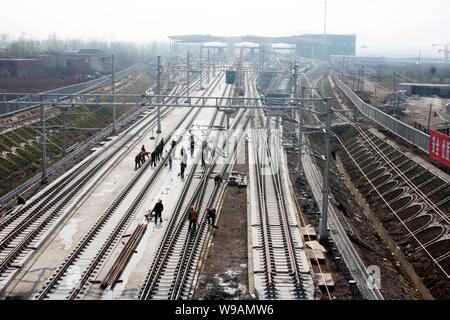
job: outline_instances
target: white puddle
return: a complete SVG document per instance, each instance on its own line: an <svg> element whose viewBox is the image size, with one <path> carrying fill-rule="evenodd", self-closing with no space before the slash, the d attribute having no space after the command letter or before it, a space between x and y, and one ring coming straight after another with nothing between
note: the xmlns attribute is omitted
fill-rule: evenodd
<svg viewBox="0 0 450 320"><path fill-rule="evenodd" d="M68 225L67 223L59 233L59 236L61 240L64 244L66 250L70 248L73 242L73 237L76 233L78 229L78 224L83 220L81 219L72 218L73 219L70 219Z"/></svg>
<svg viewBox="0 0 450 320"><path fill-rule="evenodd" d="M91 194L93 195L91 196L98 197L99 196L103 196L105 194L102 192L100 193Z"/></svg>

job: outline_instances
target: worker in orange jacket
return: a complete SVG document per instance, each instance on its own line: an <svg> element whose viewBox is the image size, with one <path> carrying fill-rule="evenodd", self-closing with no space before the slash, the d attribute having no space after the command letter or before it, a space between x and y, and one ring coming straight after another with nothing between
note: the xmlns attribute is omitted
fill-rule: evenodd
<svg viewBox="0 0 450 320"><path fill-rule="evenodd" d="M193 227L193 231L195 231L196 227L197 212L194 207L195 206L191 205L189 211L189 229L190 231L192 226Z"/></svg>

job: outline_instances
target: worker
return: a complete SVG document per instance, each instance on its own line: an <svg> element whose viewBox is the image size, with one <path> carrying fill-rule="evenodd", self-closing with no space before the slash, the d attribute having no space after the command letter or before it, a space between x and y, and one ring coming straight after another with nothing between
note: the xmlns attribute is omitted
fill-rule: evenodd
<svg viewBox="0 0 450 320"><path fill-rule="evenodd" d="M160 219L160 223L162 223L162 219L161 214L164 208L162 203L162 199L159 199L159 200L155 205L152 211L149 212L146 216L147 220L150 221L151 214L154 212L155 212L155 225L157 224L157 220L158 216Z"/></svg>
<svg viewBox="0 0 450 320"><path fill-rule="evenodd" d="M174 149L177 142L173 139L171 143L171 150L173 150Z"/></svg>
<svg viewBox="0 0 450 320"><path fill-rule="evenodd" d="M20 195L17 197L17 206L20 205L24 205L26 202L24 198Z"/></svg>
<svg viewBox="0 0 450 320"><path fill-rule="evenodd" d="M184 145L181 149L180 154L181 152L181 157L183 157L183 155L184 155L186 151L185 152Z"/></svg>
<svg viewBox="0 0 450 320"><path fill-rule="evenodd" d="M182 162L181 161L180 169L180 173L177 175L181 177L181 179L184 179L184 173L186 166L186 164Z"/></svg>
<svg viewBox="0 0 450 320"><path fill-rule="evenodd" d="M158 153L158 161L162 158L163 146L164 148L163 138L158 145L157 147Z"/></svg>
<svg viewBox="0 0 450 320"><path fill-rule="evenodd" d="M145 153L145 147L146 146L142 145L141 151Z"/></svg>
<svg viewBox="0 0 450 320"><path fill-rule="evenodd" d="M206 210L208 222L211 226L215 227L214 225L216 214L216 209L212 208L206 208Z"/></svg>
<svg viewBox="0 0 450 320"><path fill-rule="evenodd" d="M166 151L168 154L169 169L172 169L172 158L171 151L168 152Z"/></svg>
<svg viewBox="0 0 450 320"><path fill-rule="evenodd" d="M189 215L189 229L190 231L192 226L195 233L196 226L197 212L194 207L193 205L190 206Z"/></svg>
<svg viewBox="0 0 450 320"><path fill-rule="evenodd" d="M155 166L156 168L156 148L151 154L151 164L150 162L151 167Z"/></svg>
<svg viewBox="0 0 450 320"><path fill-rule="evenodd" d="M135 169L140 168L141 166L140 153L138 153L135 158Z"/></svg>
<svg viewBox="0 0 450 320"><path fill-rule="evenodd" d="M219 175L221 174L218 174L214 177L215 185L218 185L219 183L223 182L223 180L221 176Z"/></svg>
<svg viewBox="0 0 450 320"><path fill-rule="evenodd" d="M192 134L191 136L190 148L191 152L191 157L193 156L195 144L194 137Z"/></svg>
<svg viewBox="0 0 450 320"><path fill-rule="evenodd" d="M145 162L145 152L142 152L141 150L140 157L140 159L142 166Z"/></svg>
<svg viewBox="0 0 450 320"><path fill-rule="evenodd" d="M202 149L201 159L202 163L201 166L204 170L206 167L206 165L204 155L205 157L204 153L204 149Z"/></svg>
<svg viewBox="0 0 450 320"><path fill-rule="evenodd" d="M155 161L159 161L160 159L160 151L159 144L158 144L155 149Z"/></svg>

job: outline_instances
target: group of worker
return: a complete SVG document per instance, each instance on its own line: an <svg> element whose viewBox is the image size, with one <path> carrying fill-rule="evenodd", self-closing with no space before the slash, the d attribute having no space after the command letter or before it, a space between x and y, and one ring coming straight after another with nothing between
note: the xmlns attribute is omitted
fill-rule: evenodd
<svg viewBox="0 0 450 320"><path fill-rule="evenodd" d="M152 210L147 212L145 215L146 220L149 222L151 221L152 215L154 212L155 221L155 225L157 225L157 221L159 217L160 223L162 223L162 212L164 208L162 203L162 199L159 199ZM193 232L195 232L197 223L197 211L193 205L190 205L188 216L189 224L188 230L190 231L192 229ZM207 216L208 224L215 228L219 228L214 225L216 216L216 208L206 208L205 211Z"/></svg>
<svg viewBox="0 0 450 320"><path fill-rule="evenodd" d="M189 218L189 225L188 229L190 232L191 228L193 232L195 232L197 223L197 212L194 206L192 204L189 209L188 220ZM205 211L207 216L208 224L215 228L219 228L218 227L214 225L216 216L216 209L212 208L206 208Z"/></svg>
<svg viewBox="0 0 450 320"><path fill-rule="evenodd" d="M141 167L145 162L145 156L149 157L149 152L146 152L144 145L143 145L140 152L136 155L135 160L135 169L137 169Z"/></svg>
<svg viewBox="0 0 450 320"><path fill-rule="evenodd" d="M136 155L135 160L135 169L137 169L141 167L145 162L145 157L150 158L150 166L152 167L156 167L156 163L162 159L162 154L164 146L164 139L163 137L153 152L147 152L145 149L145 145L142 145L141 151ZM171 158L170 160L170 167L171 165Z"/></svg>
<svg viewBox="0 0 450 320"><path fill-rule="evenodd" d="M156 167L156 162L158 162L162 159L162 155L164 146L164 138L162 138L157 146L151 154L150 158L151 160L151 164L150 162L151 167Z"/></svg>

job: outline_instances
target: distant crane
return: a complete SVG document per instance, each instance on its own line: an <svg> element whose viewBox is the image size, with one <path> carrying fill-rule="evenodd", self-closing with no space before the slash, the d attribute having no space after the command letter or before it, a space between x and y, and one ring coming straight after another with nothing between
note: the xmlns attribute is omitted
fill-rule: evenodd
<svg viewBox="0 0 450 320"><path fill-rule="evenodd" d="M449 57L449 53L448 46L449 46L448 39L445 44L433 44L432 47L439 46L444 47L443 49L439 49L439 52L444 52L445 60L446 64L448 64Z"/></svg>

